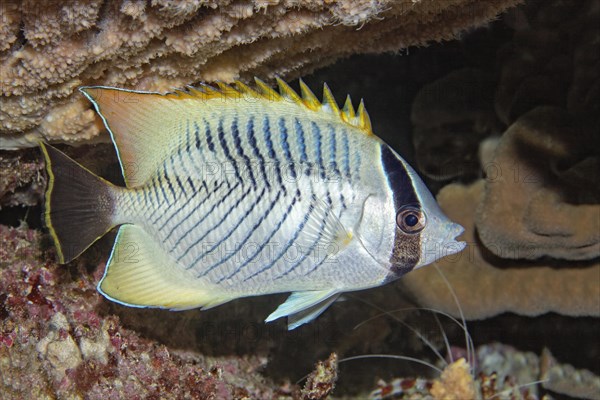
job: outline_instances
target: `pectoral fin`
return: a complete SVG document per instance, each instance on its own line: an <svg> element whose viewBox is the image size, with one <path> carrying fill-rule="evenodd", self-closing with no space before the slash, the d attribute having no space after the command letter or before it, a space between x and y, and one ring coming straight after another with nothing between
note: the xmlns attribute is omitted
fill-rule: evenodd
<svg viewBox="0 0 600 400"><path fill-rule="evenodd" d="M137 307L154 307L181 310L199 307L209 308L228 301L232 299L216 288L199 279L171 259L152 238L140 227L133 225L121 225L105 273L98 286L98 290L107 298L125 305Z"/></svg>
<svg viewBox="0 0 600 400"><path fill-rule="evenodd" d="M327 205L324 201L317 199L313 199L312 207L312 211L307 218L304 228L295 243L302 248L310 249L316 242L320 244L320 250L323 248L328 256L334 256L349 244L353 237L353 233L347 230L336 215L332 212L331 207Z"/></svg>
<svg viewBox="0 0 600 400"><path fill-rule="evenodd" d="M270 322L282 317L288 316L288 330L292 330L299 326L312 320L317 317L336 300L339 294L336 290L324 290L322 291L311 291L295 292L290 295L287 300L283 303L272 313L266 318L265 322Z"/></svg>

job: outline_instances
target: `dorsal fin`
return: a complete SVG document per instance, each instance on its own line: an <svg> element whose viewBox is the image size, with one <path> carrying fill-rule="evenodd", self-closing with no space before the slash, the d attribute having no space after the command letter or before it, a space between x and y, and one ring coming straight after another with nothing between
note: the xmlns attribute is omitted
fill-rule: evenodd
<svg viewBox="0 0 600 400"><path fill-rule="evenodd" d="M172 125L178 123L172 117L170 121L164 117L173 114L173 103L169 98L158 93L142 92L106 87L81 87L80 91L91 101L107 127L117 150L123 174L127 187L134 187L142 185L154 174L160 162L159 152L164 150L171 138L168 131ZM187 92L177 91L171 96L191 96Z"/></svg>
<svg viewBox="0 0 600 400"><path fill-rule="evenodd" d="M341 115L343 120L351 124L355 125L355 111L349 94L346 99L346 101L343 107Z"/></svg>
<svg viewBox="0 0 600 400"><path fill-rule="evenodd" d="M235 81L234 84L236 88L241 94L246 95L253 97L260 97L260 94L256 91L240 81Z"/></svg>
<svg viewBox="0 0 600 400"><path fill-rule="evenodd" d="M199 105L194 101L182 103L178 100L206 100L221 99L225 105L227 100L250 97L272 101L285 101L314 112L324 112L334 115L341 121L359 129L365 134L373 135L370 121L362 100L356 113L349 96L341 111L326 83L323 89L323 99L321 103L304 82L300 79L300 95L280 78L276 78L279 88L278 92L256 77L256 90L236 80L232 86L217 81L217 87L201 84L197 87L188 87L184 90L178 90L165 94L129 90L98 86L80 88L81 92L91 101L102 118L116 146L127 187L134 187L144 184L153 174L162 161L158 155L165 155L164 149L175 139L170 133L181 127L182 120L191 115L197 115Z"/></svg>
<svg viewBox="0 0 600 400"><path fill-rule="evenodd" d="M323 89L323 98L322 105L321 109L332 113L335 115L340 115L340 111L338 106L332 93L327 84L325 82Z"/></svg>
<svg viewBox="0 0 600 400"><path fill-rule="evenodd" d="M305 106L314 111L317 111L321 106L321 104L317 98L307 85L306 85L301 78L299 81L303 102Z"/></svg>
<svg viewBox="0 0 600 400"><path fill-rule="evenodd" d="M261 80L255 77L255 81L257 85L257 87L260 91L261 96L268 100L273 101L282 100L282 96Z"/></svg>
<svg viewBox="0 0 600 400"><path fill-rule="evenodd" d="M372 129L372 127L369 115L365 108L363 99L361 99L357 112L358 116L358 126L366 132L370 133L368 134L373 134Z"/></svg>
<svg viewBox="0 0 600 400"><path fill-rule="evenodd" d="M226 98L232 98L242 96L249 96L261 98L271 101L291 100L292 103L302 106L312 111L319 112L326 112L335 115L342 121L352 126L360 129L365 135L373 135L370 119L365 107L362 99L356 112L351 101L350 96L347 97L344 107L340 110L330 89L327 84L324 84L323 91L323 99L321 103L314 94L301 78L299 81L300 95L284 81L276 76L276 81L279 88L279 92L273 89L260 79L255 78L257 90L251 88L238 80L233 83L234 87L218 83L220 89L220 94ZM208 96L211 98L218 95L211 92ZM203 98L207 99L206 93L203 93Z"/></svg>
<svg viewBox="0 0 600 400"><path fill-rule="evenodd" d="M243 93L242 93L238 90L222 82L217 82L217 85L224 98L239 98L243 97Z"/></svg>
<svg viewBox="0 0 600 400"><path fill-rule="evenodd" d="M296 103L301 104L303 104L301 97L285 82L281 79L277 77L276 81L279 87L280 94Z"/></svg>

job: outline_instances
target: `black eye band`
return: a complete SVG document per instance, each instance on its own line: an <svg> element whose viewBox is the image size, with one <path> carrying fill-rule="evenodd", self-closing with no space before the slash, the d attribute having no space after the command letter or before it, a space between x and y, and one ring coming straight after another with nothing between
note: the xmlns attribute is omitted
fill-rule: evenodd
<svg viewBox="0 0 600 400"><path fill-rule="evenodd" d="M385 144L381 144L381 159L389 184L389 186L393 194L395 209L399 209L404 205L417 205L420 203L413 185L413 180L403 163L393 151Z"/></svg>
<svg viewBox="0 0 600 400"><path fill-rule="evenodd" d="M426 217L423 211L419 207L412 205L408 205L402 207L397 214L396 218L397 226L405 233L410 234L414 234L422 231L426 224Z"/></svg>

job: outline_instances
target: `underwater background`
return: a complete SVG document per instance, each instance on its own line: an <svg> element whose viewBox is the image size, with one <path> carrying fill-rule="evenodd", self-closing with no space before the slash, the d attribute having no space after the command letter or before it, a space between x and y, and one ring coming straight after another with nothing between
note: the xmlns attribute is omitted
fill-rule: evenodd
<svg viewBox="0 0 600 400"><path fill-rule="evenodd" d="M233 20L283 19L289 4L257 1L249 10L238 4L233 15L214 11L232 4L177 2L179 10L161 2L61 2L50 2L50 12L26 13L27 1L2 4L0 175L0 399L27 398L355 399L378 398L415 399L551 399L600 399L600 50L600 3L596 1L525 1L495 18L491 17L515 2L485 2L492 10L467 4L464 9L445 11L439 2L441 19L468 14L470 19L444 32L433 11L420 21L409 8L374 2L333 2L340 32L324 29L318 6L310 2L297 9L298 32L308 32L298 48L254 59L274 41L279 49L291 45L295 24L288 26L290 34L259 39L245 51L194 50L193 22L215 19L215 31L201 31L221 46L221 31L243 36L248 30L236 30ZM347 294L318 319L291 332L281 320L266 325L262 320L287 294L240 299L211 310L175 312L127 308L108 301L95 291L115 236L108 234L74 262L59 266L42 221L42 201L46 183L43 160L35 144L40 138L54 143L79 162L113 182L123 184L116 154L90 110L71 95L79 85L92 83L124 86L127 75L145 89L166 90L175 82L233 78L271 77L277 72L296 89L298 75L317 93L326 81L340 104L348 93L355 101L364 98L375 132L417 169L449 217L467 228L462 237L469 245L461 254L443 259L384 287ZM165 17L176 31L161 38L194 60L158 58L154 63L140 52L138 64L119 65L107 44L80 54L75 38L110 30L98 21L113 8L132 20L114 20L115 31L129 21L131 30L153 36ZM42 48L47 52L32 65L52 65L48 78L23 62ZM138 45L133 34L128 43L161 55L160 41L155 38ZM472 345L461 326L447 316L459 319L463 313ZM401 28L403 15L419 29ZM201 69L197 57L217 60ZM34 28L33 17L47 24L47 29ZM68 32L54 40L51 29ZM351 47L364 35L363 47ZM102 43L118 40L107 34Z"/></svg>

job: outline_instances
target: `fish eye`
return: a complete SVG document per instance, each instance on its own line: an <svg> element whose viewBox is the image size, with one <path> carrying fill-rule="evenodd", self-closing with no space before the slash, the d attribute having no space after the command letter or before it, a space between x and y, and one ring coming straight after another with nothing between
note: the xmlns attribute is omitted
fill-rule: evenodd
<svg viewBox="0 0 600 400"><path fill-rule="evenodd" d="M414 234L419 232L425 227L426 223L426 217L424 213L418 207L411 205L403 206L397 214L396 221L399 228L404 232L408 234Z"/></svg>

